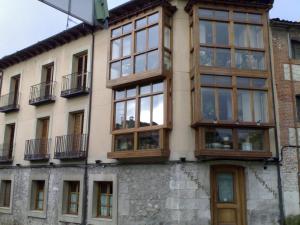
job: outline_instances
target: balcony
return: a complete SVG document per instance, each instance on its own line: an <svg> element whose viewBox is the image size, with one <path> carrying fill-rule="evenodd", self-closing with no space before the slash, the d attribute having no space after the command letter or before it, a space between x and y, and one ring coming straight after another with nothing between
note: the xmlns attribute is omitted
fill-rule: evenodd
<svg viewBox="0 0 300 225"><path fill-rule="evenodd" d="M49 160L50 156L49 151L51 143L51 139L31 139L33 140L28 140L26 141L25 150L24 160L31 161L45 161Z"/></svg>
<svg viewBox="0 0 300 225"><path fill-rule="evenodd" d="M0 163L10 163L13 161L12 152L13 154L13 149L14 145L10 144L4 144L0 146Z"/></svg>
<svg viewBox="0 0 300 225"><path fill-rule="evenodd" d="M30 87L30 95L29 104L32 105L38 106L39 105L50 103L55 101L55 94L54 96L55 90L56 82L44 82Z"/></svg>
<svg viewBox="0 0 300 225"><path fill-rule="evenodd" d="M18 105L19 97L19 93L17 92L11 92L8 94L4 95L0 97L0 112L5 113L17 111L19 110L19 103Z"/></svg>
<svg viewBox="0 0 300 225"><path fill-rule="evenodd" d="M74 74L67 75L62 78L62 84L61 97L68 98L70 98L78 96L86 95L90 92L89 91L88 73L72 73Z"/></svg>
<svg viewBox="0 0 300 225"><path fill-rule="evenodd" d="M56 137L55 146L55 153L54 157L55 159L66 160L81 160L86 158L87 135L88 134L70 134L72 135L68 135L60 136Z"/></svg>

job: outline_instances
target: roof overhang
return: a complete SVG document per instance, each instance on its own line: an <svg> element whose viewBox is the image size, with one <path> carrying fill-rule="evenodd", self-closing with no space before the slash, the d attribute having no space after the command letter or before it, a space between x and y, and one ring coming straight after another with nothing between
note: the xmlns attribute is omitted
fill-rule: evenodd
<svg viewBox="0 0 300 225"><path fill-rule="evenodd" d="M286 29L295 28L300 29L300 22L284 20L277 18L273 18L275 19L271 19L270 22L271 27L286 28Z"/></svg>

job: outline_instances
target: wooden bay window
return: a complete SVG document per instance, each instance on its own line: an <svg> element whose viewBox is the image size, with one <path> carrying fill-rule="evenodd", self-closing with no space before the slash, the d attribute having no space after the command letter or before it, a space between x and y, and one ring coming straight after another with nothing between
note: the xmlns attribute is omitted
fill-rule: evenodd
<svg viewBox="0 0 300 225"><path fill-rule="evenodd" d="M229 157L245 157L250 159L271 157L269 138L271 128L274 128L272 89L270 70L268 62L269 58L267 20L267 12L263 9L246 9L242 7L228 4L226 7L206 4L194 3L190 9L190 52L191 60L190 65L192 121L192 127L196 129L196 156Z"/></svg>
<svg viewBox="0 0 300 225"><path fill-rule="evenodd" d="M137 85L129 88L121 89L114 91L113 102L113 119L112 123L113 145L112 153L108 154L110 158L115 158L114 154L116 153L120 155L131 154L132 157L142 157L144 152L147 155L154 153L158 156L168 154L167 137L167 130L170 129L170 116L167 115L170 113L170 92L168 92L169 86L168 81L162 81L141 85ZM158 155L154 152L158 151Z"/></svg>
<svg viewBox="0 0 300 225"><path fill-rule="evenodd" d="M161 7L157 7L157 8L115 25L111 28L109 65L107 83L107 87L115 87L124 84L144 79L161 79L171 75L171 57L172 53L171 49L172 45L171 38L172 29L171 12Z"/></svg>

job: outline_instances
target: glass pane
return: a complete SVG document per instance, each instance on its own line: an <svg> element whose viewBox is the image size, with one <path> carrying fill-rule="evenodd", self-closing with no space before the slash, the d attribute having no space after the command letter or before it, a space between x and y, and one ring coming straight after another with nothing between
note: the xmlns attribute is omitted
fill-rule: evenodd
<svg viewBox="0 0 300 225"><path fill-rule="evenodd" d="M122 61L122 76L127 76L131 74L132 73L131 58L127 59L126 59Z"/></svg>
<svg viewBox="0 0 300 225"><path fill-rule="evenodd" d="M215 85L215 77L217 76L209 75L201 75L200 80L201 78L201 85Z"/></svg>
<svg viewBox="0 0 300 225"><path fill-rule="evenodd" d="M136 21L136 26L137 30L139 28L145 27L147 24L147 18L145 17Z"/></svg>
<svg viewBox="0 0 300 225"><path fill-rule="evenodd" d="M264 70L265 66L264 59L264 53L262 52L250 52L241 50L237 50L236 53L236 67L241 69L258 70Z"/></svg>
<svg viewBox="0 0 300 225"><path fill-rule="evenodd" d="M249 26L249 32L250 47L253 48L263 48L263 31L261 26Z"/></svg>
<svg viewBox="0 0 300 225"><path fill-rule="evenodd" d="M211 48L200 48L200 65L207 66L212 66L213 64L213 49Z"/></svg>
<svg viewBox="0 0 300 225"><path fill-rule="evenodd" d="M159 65L159 57L158 50L154 51L148 53L147 64L147 69L150 70L154 70L158 69Z"/></svg>
<svg viewBox="0 0 300 225"><path fill-rule="evenodd" d="M203 9L199 9L199 17L212 18L213 18L213 13L214 15L213 11L214 12L213 10Z"/></svg>
<svg viewBox="0 0 300 225"><path fill-rule="evenodd" d="M213 42L213 37L212 26L212 22L208 21L200 20L200 43L203 44L212 44Z"/></svg>
<svg viewBox="0 0 300 225"><path fill-rule="evenodd" d="M37 208L37 210L43 210L43 201L38 201Z"/></svg>
<svg viewBox="0 0 300 225"><path fill-rule="evenodd" d="M252 79L252 87L255 88L265 88L266 86L266 79L264 79L254 78L256 79Z"/></svg>
<svg viewBox="0 0 300 225"><path fill-rule="evenodd" d="M201 106L202 106L201 110L203 119L214 120L216 119L215 99L215 89L209 88L202 88L201 91Z"/></svg>
<svg viewBox="0 0 300 225"><path fill-rule="evenodd" d="M229 38L228 27L228 23L222 23L216 22L216 44L221 45L228 45L229 43Z"/></svg>
<svg viewBox="0 0 300 225"><path fill-rule="evenodd" d="M246 78L238 77L237 80L237 86L239 87L248 88L250 87L250 83L251 79L250 78Z"/></svg>
<svg viewBox="0 0 300 225"><path fill-rule="evenodd" d="M157 13L150 15L148 18L148 24L157 23L159 19L159 13Z"/></svg>
<svg viewBox="0 0 300 225"><path fill-rule="evenodd" d="M232 135L232 130L230 129L208 129L210 130L205 130L205 148L210 149L220 149L229 150L233 148Z"/></svg>
<svg viewBox="0 0 300 225"><path fill-rule="evenodd" d="M139 73L147 71L146 70L146 54L141 54L143 55L139 55L135 57L135 73Z"/></svg>
<svg viewBox="0 0 300 225"><path fill-rule="evenodd" d="M117 28L113 30L112 31L112 36L113 38L121 35L122 33L122 28L120 27L118 28Z"/></svg>
<svg viewBox="0 0 300 225"><path fill-rule="evenodd" d="M133 150L133 145L134 141L133 134L127 134L125 135L119 135L115 136L115 151L120 151Z"/></svg>
<svg viewBox="0 0 300 225"><path fill-rule="evenodd" d="M130 35L123 38L123 57L127 56L131 54L131 37Z"/></svg>
<svg viewBox="0 0 300 225"><path fill-rule="evenodd" d="M169 27L165 26L164 29L164 47L168 49L171 49L171 29Z"/></svg>
<svg viewBox="0 0 300 225"><path fill-rule="evenodd" d="M116 102L115 109L115 127L116 129L120 129L124 127L123 124L124 124L125 114L125 102L118 102L117 104Z"/></svg>
<svg viewBox="0 0 300 225"><path fill-rule="evenodd" d="M149 27L148 33L149 37L148 35L148 47L149 49L153 48L157 48L158 47L159 37L159 32L158 25L157 25L155 26L154 26L150 28Z"/></svg>
<svg viewBox="0 0 300 225"><path fill-rule="evenodd" d="M136 88L132 88L134 89L127 89L126 94L127 98L134 97L136 96Z"/></svg>
<svg viewBox="0 0 300 225"><path fill-rule="evenodd" d="M240 47L248 47L248 45L247 26L245 25L239 24L235 24L234 27L234 34L235 46Z"/></svg>
<svg viewBox="0 0 300 225"><path fill-rule="evenodd" d="M150 112L151 106L151 97L144 97L140 99L140 126L142 127L146 126L150 126L150 125L151 119L150 121L151 115L151 110Z"/></svg>
<svg viewBox="0 0 300 225"><path fill-rule="evenodd" d="M135 108L136 110L135 106L136 104L135 100L129 100L131 101L127 101L127 105L126 120L126 128L131 128L135 127Z"/></svg>
<svg viewBox="0 0 300 225"><path fill-rule="evenodd" d="M216 66L220 67L224 67L229 68L231 65L231 61L230 50L228 49L216 49Z"/></svg>
<svg viewBox="0 0 300 225"><path fill-rule="evenodd" d="M119 91L116 91L115 94L115 99L118 100L126 98L125 97L125 91L123 90Z"/></svg>
<svg viewBox="0 0 300 225"><path fill-rule="evenodd" d="M234 178L233 174L229 173L220 173L218 174L217 175L217 182L218 198L218 202L222 203L233 202L234 202Z"/></svg>
<svg viewBox="0 0 300 225"><path fill-rule="evenodd" d="M112 60L114 60L120 58L121 54L120 56L121 44L121 39L116 39L118 40L114 40L112 43Z"/></svg>
<svg viewBox="0 0 300 225"><path fill-rule="evenodd" d="M264 144L263 146L264 138L264 131L262 130L244 130L240 129L239 131L238 129L238 139L239 149L243 151L263 151L264 149Z"/></svg>
<svg viewBox="0 0 300 225"><path fill-rule="evenodd" d="M227 76L216 76L216 84L220 86L230 86L232 85L232 81L231 77Z"/></svg>
<svg viewBox="0 0 300 225"><path fill-rule="evenodd" d="M219 100L218 98L219 106L219 120L232 120L232 95L230 90L224 89L218 89L218 94Z"/></svg>
<svg viewBox="0 0 300 225"><path fill-rule="evenodd" d="M118 62L112 63L111 66L110 75L110 79L116 79L120 77L121 71L121 63L119 60Z"/></svg>
<svg viewBox="0 0 300 225"><path fill-rule="evenodd" d="M240 90L238 92L238 120L240 121L244 121L249 122L253 121L252 114L251 102L250 91Z"/></svg>
<svg viewBox="0 0 300 225"><path fill-rule="evenodd" d="M143 30L136 33L136 52L142 52L146 50L146 30Z"/></svg>
<svg viewBox="0 0 300 225"><path fill-rule="evenodd" d="M152 125L163 125L164 121L164 98L163 94L159 94L161 95L157 95L153 96L153 104L152 121Z"/></svg>
<svg viewBox="0 0 300 225"><path fill-rule="evenodd" d="M70 206L69 213L73 214L77 214L78 210L77 212L77 204L70 204Z"/></svg>
<svg viewBox="0 0 300 225"><path fill-rule="evenodd" d="M171 54L169 52L165 51L164 52L164 69L168 71L170 71L172 66L171 61Z"/></svg>
<svg viewBox="0 0 300 225"><path fill-rule="evenodd" d="M213 18L217 19L228 20L229 16L229 15L228 11L217 11L216 9L215 13L215 17Z"/></svg>
<svg viewBox="0 0 300 225"><path fill-rule="evenodd" d="M234 12L234 19L235 21L239 21L246 22L247 20L247 13L244 13Z"/></svg>
<svg viewBox="0 0 300 225"><path fill-rule="evenodd" d="M252 52L251 64L251 68L254 69L259 70L263 70L265 69L265 65L264 54L263 52Z"/></svg>
<svg viewBox="0 0 300 225"><path fill-rule="evenodd" d="M101 204L102 206L106 206L107 204L107 200L106 202L107 199L106 194L101 194Z"/></svg>
<svg viewBox="0 0 300 225"><path fill-rule="evenodd" d="M140 87L140 93L141 95L150 94L151 92L151 85L148 85Z"/></svg>
<svg viewBox="0 0 300 225"><path fill-rule="evenodd" d="M147 132L139 133L138 136L138 149L142 150L147 149L158 149L160 147L159 144L159 133L158 131L155 131L151 132Z"/></svg>
<svg viewBox="0 0 300 225"><path fill-rule="evenodd" d="M268 107L267 92L263 91L255 91L254 94L254 103L255 121L258 122L268 122Z"/></svg>
<svg viewBox="0 0 300 225"><path fill-rule="evenodd" d="M262 16L258 14L248 14L248 21L250 22L257 23L261 23L262 21Z"/></svg>
<svg viewBox="0 0 300 225"><path fill-rule="evenodd" d="M132 31L132 23L130 23L123 26L123 34L124 34L128 33Z"/></svg>
<svg viewBox="0 0 300 225"><path fill-rule="evenodd" d="M161 82L153 84L153 92L163 92L164 84L163 82Z"/></svg>

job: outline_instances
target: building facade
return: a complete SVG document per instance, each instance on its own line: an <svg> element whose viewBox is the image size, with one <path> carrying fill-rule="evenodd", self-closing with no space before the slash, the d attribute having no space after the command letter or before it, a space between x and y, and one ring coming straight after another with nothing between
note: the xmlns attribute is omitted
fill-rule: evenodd
<svg viewBox="0 0 300 225"><path fill-rule="evenodd" d="M300 23L287 21L283 21L278 19L271 20L273 56L277 94L279 118L280 142L282 154L282 167L283 188L285 207L285 212L287 215L292 214L299 214L300 210L299 195L299 171L300 166L299 161L299 139L299 111L300 107L299 96L300 54L300 41Z"/></svg>
<svg viewBox="0 0 300 225"><path fill-rule="evenodd" d="M272 70L271 39L268 13L272 6L272 0L250 1L213 1L162 0L144 1L134 0L110 10L109 29L81 24L0 60L1 73L0 124L1 156L0 185L0 224L39 224L56 225L60 224L139 225L217 225L221 224L250 225L267 225L282 224L283 208L277 132L275 102L276 92ZM297 214L295 207L291 214Z"/></svg>

